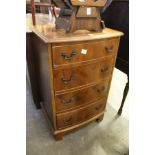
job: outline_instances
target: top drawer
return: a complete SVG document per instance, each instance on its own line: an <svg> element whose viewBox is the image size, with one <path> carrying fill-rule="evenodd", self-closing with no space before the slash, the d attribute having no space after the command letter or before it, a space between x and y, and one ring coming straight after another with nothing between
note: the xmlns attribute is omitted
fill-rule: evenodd
<svg viewBox="0 0 155 155"><path fill-rule="evenodd" d="M54 67L56 67L60 65L73 63L85 61L89 61L90 60L99 58L110 55L115 54L118 48L119 40L118 38L112 38L114 39L110 39L102 41L86 43L77 44L58 46L54 46L52 47L53 57L53 61Z"/></svg>

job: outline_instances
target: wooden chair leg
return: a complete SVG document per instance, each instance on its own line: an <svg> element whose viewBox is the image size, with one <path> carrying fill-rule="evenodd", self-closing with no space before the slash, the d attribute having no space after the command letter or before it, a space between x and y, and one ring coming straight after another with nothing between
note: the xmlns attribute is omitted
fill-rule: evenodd
<svg viewBox="0 0 155 155"><path fill-rule="evenodd" d="M119 109L117 114L120 116L122 113L122 111L126 97L128 93L129 87L129 79L128 82L126 84L124 91L123 97L120 108Z"/></svg>

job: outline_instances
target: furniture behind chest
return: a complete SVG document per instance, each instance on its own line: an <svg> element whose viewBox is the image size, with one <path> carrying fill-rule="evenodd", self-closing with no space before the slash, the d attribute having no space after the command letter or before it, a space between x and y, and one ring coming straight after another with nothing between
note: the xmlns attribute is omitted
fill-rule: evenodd
<svg viewBox="0 0 155 155"><path fill-rule="evenodd" d="M128 93L129 87L129 0L113 0L113 1L107 10L102 14L101 13L102 20L104 20L107 26L111 28L116 29L125 33L126 34L122 37L121 38L121 43L118 51L118 55L116 61L116 68L117 68L126 74L127 74L128 80L124 90L124 93L122 101L118 114L121 115L124 102Z"/></svg>
<svg viewBox="0 0 155 155"><path fill-rule="evenodd" d="M33 27L32 45L33 43L34 60L36 68L36 75L39 82L39 91L40 96L41 106L46 117L49 123L53 129L56 140L61 140L64 134L68 132L79 128L93 121L100 121L103 119L105 112L107 99L109 90L118 50L120 38L124 33L107 28L105 28L101 33L87 32L69 33L67 34L63 31L52 31L49 26L37 25Z"/></svg>

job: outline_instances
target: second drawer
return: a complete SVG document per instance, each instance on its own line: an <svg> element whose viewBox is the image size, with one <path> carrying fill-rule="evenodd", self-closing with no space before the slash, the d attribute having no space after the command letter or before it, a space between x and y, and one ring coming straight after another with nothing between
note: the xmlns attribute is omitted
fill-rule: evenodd
<svg viewBox="0 0 155 155"><path fill-rule="evenodd" d="M100 81L110 76L112 72L114 63L114 57L107 57L101 61L97 61L97 62L86 65L83 65L76 67L67 68L54 70L54 83L55 91L58 92L63 92L67 90L83 87L97 82L98 81Z"/></svg>

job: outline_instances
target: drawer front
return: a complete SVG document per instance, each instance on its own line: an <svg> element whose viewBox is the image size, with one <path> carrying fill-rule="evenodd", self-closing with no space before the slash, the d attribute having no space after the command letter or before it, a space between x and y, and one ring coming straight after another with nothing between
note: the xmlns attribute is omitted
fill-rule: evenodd
<svg viewBox="0 0 155 155"><path fill-rule="evenodd" d="M60 112L71 109L75 108L74 109L79 107L90 103L102 98L107 95L109 89L110 79L107 79L95 85L88 88L86 88L70 92L67 92L63 94L57 95L55 97L56 106L57 112Z"/></svg>
<svg viewBox="0 0 155 155"><path fill-rule="evenodd" d="M84 108L68 112L67 113L57 114L57 125L58 129L64 128L70 126L83 122L90 119L91 118L96 115L99 114L104 111L106 104L106 98L104 99L99 101L89 105L90 106L88 106Z"/></svg>
<svg viewBox="0 0 155 155"><path fill-rule="evenodd" d="M107 57L107 58L101 61L96 62L88 65L83 65L81 66L68 68L55 70L53 71L54 75L54 83L55 91L60 91L82 86L89 84L94 83L107 77L111 75L113 69L114 61L114 57Z"/></svg>
<svg viewBox="0 0 155 155"><path fill-rule="evenodd" d="M55 67L59 65L67 64L72 63L80 62L82 61L86 61L99 58L110 55L115 54L118 48L119 40L115 38L116 39L112 39L103 41L89 43L77 44L62 46L54 46L52 47L53 55L53 62Z"/></svg>

